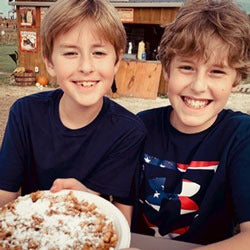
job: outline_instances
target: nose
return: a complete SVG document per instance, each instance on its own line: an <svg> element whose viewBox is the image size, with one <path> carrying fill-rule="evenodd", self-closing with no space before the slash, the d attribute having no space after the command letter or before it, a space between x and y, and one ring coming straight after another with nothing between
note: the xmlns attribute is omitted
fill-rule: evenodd
<svg viewBox="0 0 250 250"><path fill-rule="evenodd" d="M91 56L85 55L86 56L81 56L79 60L79 67L78 67L80 72L87 74L92 72L94 69L94 64L92 59Z"/></svg>
<svg viewBox="0 0 250 250"><path fill-rule="evenodd" d="M207 79L204 73L200 72L202 73L197 73L192 80L191 87L192 90L197 93L203 92L207 90L208 84Z"/></svg>

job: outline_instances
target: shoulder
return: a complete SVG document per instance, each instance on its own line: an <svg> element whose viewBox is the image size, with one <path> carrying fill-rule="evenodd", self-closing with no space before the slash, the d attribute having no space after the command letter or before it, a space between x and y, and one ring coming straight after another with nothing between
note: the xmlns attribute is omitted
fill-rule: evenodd
<svg viewBox="0 0 250 250"><path fill-rule="evenodd" d="M172 106L165 106L167 107L163 107L151 109L143 111L142 111L137 114L144 123L147 126L159 123L163 121L166 121L169 114L172 108L170 107Z"/></svg>
<svg viewBox="0 0 250 250"><path fill-rule="evenodd" d="M138 113L138 116L142 118L143 119L148 119L156 117L160 115L166 114L166 112L168 112L171 108L171 106L165 106L167 107L162 107L151 109L145 110Z"/></svg>
<svg viewBox="0 0 250 250"><path fill-rule="evenodd" d="M40 105L43 105L55 100L62 94L62 91L60 89L56 89L56 90L40 92L36 93L23 97L22 97L15 101L11 108L11 111L20 111L24 110L29 109L35 110L39 108Z"/></svg>
<svg viewBox="0 0 250 250"><path fill-rule="evenodd" d="M122 106L106 97L105 97L104 101L106 108L106 115L108 115L108 118L117 123L122 124L122 126L127 127L133 127L143 130L141 131L145 131L145 127L141 119L137 116Z"/></svg>
<svg viewBox="0 0 250 250"><path fill-rule="evenodd" d="M236 126L250 126L250 115L247 114L240 111L233 111L229 109L226 109L222 111L220 115L221 116L220 120L224 122L225 124L225 122L230 123L227 125Z"/></svg>
<svg viewBox="0 0 250 250"><path fill-rule="evenodd" d="M230 133L230 138L234 137L243 139L249 137L250 137L250 115L247 114L239 111L225 110L224 110L220 113L217 126L221 129L222 133Z"/></svg>
<svg viewBox="0 0 250 250"><path fill-rule="evenodd" d="M46 91L36 93L26 96L20 98L15 102L20 105L20 104L30 102L45 102L52 99L56 98L61 95L62 95L62 90L60 89L54 89L56 90Z"/></svg>

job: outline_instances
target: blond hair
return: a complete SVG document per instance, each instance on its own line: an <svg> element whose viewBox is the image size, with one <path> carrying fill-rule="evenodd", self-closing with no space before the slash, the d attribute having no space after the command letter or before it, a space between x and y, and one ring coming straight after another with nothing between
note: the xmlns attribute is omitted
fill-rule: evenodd
<svg viewBox="0 0 250 250"><path fill-rule="evenodd" d="M230 0L187 0L180 9L174 22L165 26L164 33L160 44L159 57L164 68L167 72L169 69L169 65L174 55L191 56L195 56L207 58L209 55L207 54L211 37L215 37L221 39L228 49L223 52L228 53L228 62L231 67L236 69L237 73L236 85L242 80L246 79L250 71L250 19L237 5Z"/></svg>
<svg viewBox="0 0 250 250"><path fill-rule="evenodd" d="M120 52L125 50L126 46L126 33L122 23L119 17L118 13L112 4L107 0L57 0L49 9L46 14L44 18L42 23L41 30L42 52L43 56L51 62L51 58L53 50L54 41L57 36L63 33L66 33L76 25L88 19L94 21L96 26L97 30L104 39L109 42L113 45L116 52L117 62L119 57Z"/></svg>

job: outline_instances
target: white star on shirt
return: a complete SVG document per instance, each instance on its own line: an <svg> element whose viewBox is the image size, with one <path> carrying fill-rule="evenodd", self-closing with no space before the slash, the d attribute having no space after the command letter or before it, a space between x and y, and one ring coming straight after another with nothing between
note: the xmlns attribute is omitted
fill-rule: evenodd
<svg viewBox="0 0 250 250"><path fill-rule="evenodd" d="M156 191L154 194L154 198L159 198L160 194L160 193Z"/></svg>
<svg viewBox="0 0 250 250"><path fill-rule="evenodd" d="M146 163L149 163L151 161L150 158L146 157L144 159Z"/></svg>

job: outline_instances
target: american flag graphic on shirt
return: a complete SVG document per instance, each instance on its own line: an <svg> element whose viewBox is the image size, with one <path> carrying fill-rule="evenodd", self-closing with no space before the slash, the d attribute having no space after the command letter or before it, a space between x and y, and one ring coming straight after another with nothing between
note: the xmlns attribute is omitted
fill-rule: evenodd
<svg viewBox="0 0 250 250"><path fill-rule="evenodd" d="M215 161L193 161L188 164L177 163L170 161L159 159L148 154L144 153L143 161L144 160L143 172L144 176L144 187L143 192L141 195L141 202L143 205L143 216L145 224L154 231L154 236L163 236L172 238L185 233L189 229L189 225L194 218L199 215L199 206L207 188L213 176L217 169L219 162Z"/></svg>

